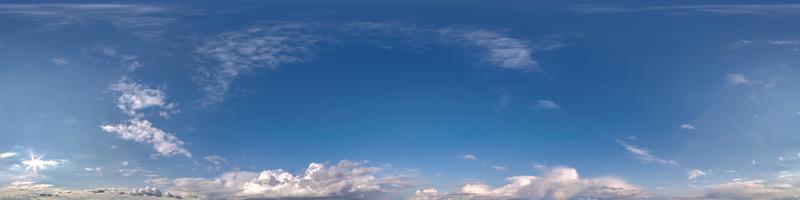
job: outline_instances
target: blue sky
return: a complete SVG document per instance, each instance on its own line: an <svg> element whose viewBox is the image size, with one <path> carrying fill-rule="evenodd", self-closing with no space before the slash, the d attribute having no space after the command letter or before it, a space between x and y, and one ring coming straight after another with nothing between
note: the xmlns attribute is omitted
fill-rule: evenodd
<svg viewBox="0 0 800 200"><path fill-rule="evenodd" d="M308 1L165 2L3 2L0 8L0 88L0 184L9 187L36 184L72 189L152 186L184 196L215 199L259 198L470 199L490 198L555 199L592 198L631 199L691 198L698 199L787 199L800 192L800 147L800 95L794 86L800 84L797 69L800 43L794 23L800 14L800 4L768 2L677 1L673 2L415 1Z"/></svg>

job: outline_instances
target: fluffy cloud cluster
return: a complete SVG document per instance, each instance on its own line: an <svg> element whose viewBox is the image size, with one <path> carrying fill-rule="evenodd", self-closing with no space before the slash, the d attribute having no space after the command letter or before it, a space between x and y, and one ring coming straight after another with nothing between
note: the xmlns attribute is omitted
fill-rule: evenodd
<svg viewBox="0 0 800 200"><path fill-rule="evenodd" d="M153 127L151 122L143 119L134 118L129 120L127 124L105 125L101 126L101 129L109 133L113 133L125 140L132 140L137 142L151 144L156 151L162 156L183 155L191 158L191 153L183 147L184 143L175 136L174 134L165 132L163 130Z"/></svg>
<svg viewBox="0 0 800 200"><path fill-rule="evenodd" d="M124 79L111 86L111 90L120 93L117 99L117 107L124 113L130 117L126 123L111 125L105 125L99 126L103 131L114 134L125 140L131 140L152 145L158 154L164 156L183 155L191 158L191 153L183 147L184 142L177 138L174 134L166 132L158 128L154 127L150 121L144 119L144 115L141 111L148 108L161 108L169 111L160 111L159 115L167 117L169 112L171 112L176 104L167 102L165 93L161 90L149 88L141 84L126 81Z"/></svg>
<svg viewBox="0 0 800 200"><path fill-rule="evenodd" d="M376 167L362 167L363 162L354 162L344 160L335 165L326 168L323 164L315 163L311 163L304 173L296 176L288 172L281 170L268 170L261 172L257 178L245 184L243 194L249 196L255 196L269 198L304 197L349 197L395 189L399 184L392 179L382 179L374 176L380 169Z"/></svg>
<svg viewBox="0 0 800 200"><path fill-rule="evenodd" d="M317 163L311 163L304 173L296 175L280 169L263 171L259 173L245 172L230 172L213 179L199 178L183 178L168 180L163 179L151 180L151 183L166 186L171 186L170 192L186 197L219 198L233 197L250 198L284 199L291 198L344 198L353 199L366 198L383 193L392 191L405 186L404 182L398 178L386 177L379 177L378 173L381 169L377 167L367 167L364 162L357 162L344 160L334 165L328 166Z"/></svg>
<svg viewBox="0 0 800 200"><path fill-rule="evenodd" d="M228 92L231 83L243 74L261 68L267 68L274 69L286 64L303 62L312 55L311 49L315 43L319 41L318 37L311 35L304 31L306 25L300 24L280 24L272 26L251 28L243 31L236 31L221 34L207 41L196 49L203 61L210 65L198 68L197 78L200 83L202 91L206 93L204 104L208 105L220 102Z"/></svg>
<svg viewBox="0 0 800 200"><path fill-rule="evenodd" d="M412 199L544 199L563 200L577 198L604 199L623 199L641 197L643 194L642 190L637 186L630 184L623 180L618 178L608 177L585 179L580 177L575 169L566 167L554 167L547 169L543 177L531 176L517 176L507 178L507 184L499 187L493 187L489 185L481 183L472 183L466 184L461 188L459 192L452 194L441 194L438 190L432 189L419 190Z"/></svg>
<svg viewBox="0 0 800 200"><path fill-rule="evenodd" d="M139 111L143 109L156 107L170 110L175 107L175 103L168 103L166 100L166 94L161 90L149 88L144 85L136 83L124 81L119 81L110 87L111 90L120 93L116 103L118 108L125 113L133 117L143 117Z"/></svg>

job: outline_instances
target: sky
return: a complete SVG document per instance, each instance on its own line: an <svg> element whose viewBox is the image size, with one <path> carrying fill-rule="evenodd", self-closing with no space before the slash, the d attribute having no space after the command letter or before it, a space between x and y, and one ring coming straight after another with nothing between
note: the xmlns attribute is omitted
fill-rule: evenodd
<svg viewBox="0 0 800 200"><path fill-rule="evenodd" d="M795 23L800 15L800 4L782 1L497 1L287 0L243 1L3 1L0 5L0 127L0 186L7 188L42 187L76 191L95 188L155 188L188 198L225 199L752 199L789 199L800 195L800 96L796 86L800 84L800 28Z"/></svg>

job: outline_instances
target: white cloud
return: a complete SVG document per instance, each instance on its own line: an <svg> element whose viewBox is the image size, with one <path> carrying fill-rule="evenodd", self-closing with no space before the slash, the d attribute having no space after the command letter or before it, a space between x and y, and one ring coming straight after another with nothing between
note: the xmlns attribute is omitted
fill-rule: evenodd
<svg viewBox="0 0 800 200"><path fill-rule="evenodd" d="M252 180L258 176L258 173L248 172L227 172L215 178L199 178L155 179L150 179L146 181L149 183L161 187L169 187L169 192L188 198L215 199L223 199L230 198L241 192L245 183Z"/></svg>
<svg viewBox="0 0 800 200"><path fill-rule="evenodd" d="M507 167L498 165L494 165L490 167L493 169L499 171L503 171L508 169Z"/></svg>
<svg viewBox="0 0 800 200"><path fill-rule="evenodd" d="M624 147L625 147L625 150L632 154L638 159L645 163L656 163L671 166L678 166L678 163L676 161L657 158L657 157L651 154L651 152L645 149L641 148L628 144L621 140L617 140L618 143Z"/></svg>
<svg viewBox="0 0 800 200"><path fill-rule="evenodd" d="M365 162L356 162L344 160L332 166L327 166L317 163L311 163L303 174L295 175L280 169L274 170L265 170L258 174L247 172L234 172L226 173L219 177L211 179L199 178L180 178L166 184L172 187L168 191L187 197L226 198L236 197L245 198L263 198L272 199L337 198L356 199L369 198L370 195L396 191L397 188L405 187L405 182L395 177L379 177L378 173L381 168L364 166ZM152 184L156 182L164 184L164 180L151 180Z"/></svg>
<svg viewBox="0 0 800 200"><path fill-rule="evenodd" d="M380 168L374 167L363 167L364 162L355 162L344 160L335 165L326 167L322 164L312 162L303 174L296 176L282 170L268 170L261 172L257 178L245 184L242 195L250 197L275 198L281 198L338 197L343 198L348 197L352 198L371 193L377 193L393 191L404 184L397 179L389 178L379 178L376 175Z"/></svg>
<svg viewBox="0 0 800 200"><path fill-rule="evenodd" d="M228 164L228 160L225 158L221 156L217 155L212 155L204 157L204 159L212 164L213 166L207 168L210 170L215 170L220 171L222 170L224 166Z"/></svg>
<svg viewBox="0 0 800 200"><path fill-rule="evenodd" d="M680 127L681 129L690 130L695 130L696 128L693 124L699 121L695 120L695 121L687 122L689 123L681 124Z"/></svg>
<svg viewBox="0 0 800 200"><path fill-rule="evenodd" d="M168 13L173 14L179 13L176 10L165 7L146 5L104 4L83 4L71 3L69 4L4 4L0 5L0 15L8 15L24 17L42 23L44 30L53 30L67 25L78 24L86 24L99 21L109 23L117 28L125 31L144 40L159 40L165 31L168 25L176 21L172 18L160 17L158 14Z"/></svg>
<svg viewBox="0 0 800 200"><path fill-rule="evenodd" d="M687 172L688 180L695 180L695 179L700 177L708 175L707 174L707 172L697 169L692 169Z"/></svg>
<svg viewBox="0 0 800 200"><path fill-rule="evenodd" d="M141 84L133 82L129 82L125 80L121 80L111 86L110 90L121 93L117 99L117 107L122 111L132 117L142 117L139 111L148 108L160 108L170 110L175 107L175 103L168 103L166 100L166 93L158 89L153 89Z"/></svg>
<svg viewBox="0 0 800 200"><path fill-rule="evenodd" d="M52 62L57 65L61 66L62 65L70 64L71 62L71 61L65 58L59 57L54 57L53 59L52 57Z"/></svg>
<svg viewBox="0 0 800 200"><path fill-rule="evenodd" d="M440 194L438 190L434 188L425 188L427 189L423 189L415 191L415 195L409 199L412 200L437 200L443 198L441 197L446 195L444 194Z"/></svg>
<svg viewBox="0 0 800 200"><path fill-rule="evenodd" d="M770 184L762 180L737 180L735 181L707 186L705 189L705 197L709 198L726 199L757 199L761 200L772 199L778 199L796 197L800 193L800 189L788 183Z"/></svg>
<svg viewBox="0 0 800 200"><path fill-rule="evenodd" d="M544 100L537 100L537 103L535 107L534 108L538 110L557 110L561 108L559 105L554 102L550 100L546 100L542 99Z"/></svg>
<svg viewBox="0 0 800 200"><path fill-rule="evenodd" d="M450 38L458 43L473 46L482 49L482 56L484 61L489 64L504 69L508 69L524 71L537 71L541 70L537 61L532 56L534 51L529 41L520 39L512 38L498 32L482 29L445 28L440 30L440 34L445 38Z"/></svg>
<svg viewBox="0 0 800 200"><path fill-rule="evenodd" d="M752 83L750 79L748 79L745 75L741 74L729 74L726 76L726 80L732 85L735 86L746 85L744 86L749 85Z"/></svg>
<svg viewBox="0 0 800 200"><path fill-rule="evenodd" d="M800 14L800 4L733 4L727 5L722 4L718 5L690 5L668 6L642 7L634 8L594 6L583 6L572 9L579 12L599 14L606 13L620 13L643 12L663 11L677 13L700 13L720 15L796 15Z"/></svg>
<svg viewBox="0 0 800 200"><path fill-rule="evenodd" d="M22 190L24 191L29 190L34 190L48 188L52 187L52 185L48 184L43 184L30 181L14 181L10 183L9 182L9 187L12 188Z"/></svg>
<svg viewBox="0 0 800 200"><path fill-rule="evenodd" d="M191 157L191 153L183 147L184 142L178 139L174 134L165 132L163 130L153 127L150 121L143 119L133 118L128 121L128 124L105 125L101 126L101 129L109 133L113 133L125 140L131 140L142 143L151 144L156 151L162 156L183 155L187 157Z"/></svg>
<svg viewBox="0 0 800 200"><path fill-rule="evenodd" d="M543 177L529 176L516 176L507 178L507 184L499 187L493 187L489 185L481 183L469 183L464 185L458 193L441 195L437 198L429 198L438 194L437 190L418 191L416 196L425 197L420 199L515 199L546 199L563 200L577 198L623 199L643 196L643 192L638 186L632 185L621 179L612 177L606 177L585 179L580 177L575 169L566 167L556 167L547 169Z"/></svg>
<svg viewBox="0 0 800 200"><path fill-rule="evenodd" d="M224 100L224 96L228 93L231 84L243 74L249 73L262 68L275 69L287 64L304 62L312 56L312 47L321 39L308 33L304 24L275 24L268 26L250 28L245 30L224 33L206 41L196 49L196 52L207 65L197 68L196 78L206 96L203 105L210 105L218 103Z"/></svg>
<svg viewBox="0 0 800 200"><path fill-rule="evenodd" d="M216 165L220 165L227 161L228 160L223 157L218 155L212 155L204 157L205 160L212 163Z"/></svg>
<svg viewBox="0 0 800 200"><path fill-rule="evenodd" d="M729 45L729 48L733 50L750 46L755 44L757 43L751 40L741 40L739 41L734 42Z"/></svg>
<svg viewBox="0 0 800 200"><path fill-rule="evenodd" d="M145 119L145 115L141 111L148 108L157 108L166 109L174 112L175 103L167 103L165 92L157 89L153 89L141 84L128 81L124 79L111 85L110 90L120 93L116 103L117 107L124 113L130 117L126 123L99 126L103 131L114 134L125 140L131 140L142 143L151 144L158 154L164 156L183 155L191 158L191 153L183 147L184 142L177 138L173 133L169 133L153 126L151 122Z"/></svg>
<svg viewBox="0 0 800 200"><path fill-rule="evenodd" d="M773 41L769 41L769 44L781 46L787 45L791 46L795 46L800 45L800 40L771 40Z"/></svg>
<svg viewBox="0 0 800 200"><path fill-rule="evenodd" d="M0 159L3 159L13 157L17 155L17 153L13 152L3 152L5 153L0 153Z"/></svg>
<svg viewBox="0 0 800 200"><path fill-rule="evenodd" d="M539 65L532 55L533 53L553 50L566 46L558 39L562 36L551 36L531 42L526 39L513 38L501 32L483 29L459 27L435 28L427 28L404 24L388 23L358 22L339 24L335 23L273 22L242 30L223 33L207 39L195 49L200 63L196 69L195 80L200 86L200 90L205 93L204 105L213 105L224 101L233 83L243 75L256 73L260 69L276 69L289 64L306 62L312 59L318 43L330 41L337 43L353 39L358 42L365 42L392 50L396 48L385 39L402 41L404 46L412 48L427 45L427 43L446 43L477 50L479 55L486 64L499 68L523 71L541 71Z"/></svg>
<svg viewBox="0 0 800 200"><path fill-rule="evenodd" d="M736 41L729 44L729 48L733 50L757 45L766 46L776 46L791 47L793 51L798 51L798 47L800 47L800 40L739 40L741 41Z"/></svg>
<svg viewBox="0 0 800 200"><path fill-rule="evenodd" d="M471 154L467 154L460 156L461 159L470 160L477 160L477 157L475 155Z"/></svg>

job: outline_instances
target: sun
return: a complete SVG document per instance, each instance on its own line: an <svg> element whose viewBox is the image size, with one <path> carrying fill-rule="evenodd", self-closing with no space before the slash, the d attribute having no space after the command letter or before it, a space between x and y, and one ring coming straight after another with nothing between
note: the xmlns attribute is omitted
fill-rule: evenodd
<svg viewBox="0 0 800 200"><path fill-rule="evenodd" d="M22 164L26 165L25 171L26 170L33 170L37 174L39 169L45 169L49 166L55 166L59 163L58 162L53 160L42 160L42 159L44 155L37 155L31 152L30 155L30 160L24 160L23 159Z"/></svg>

